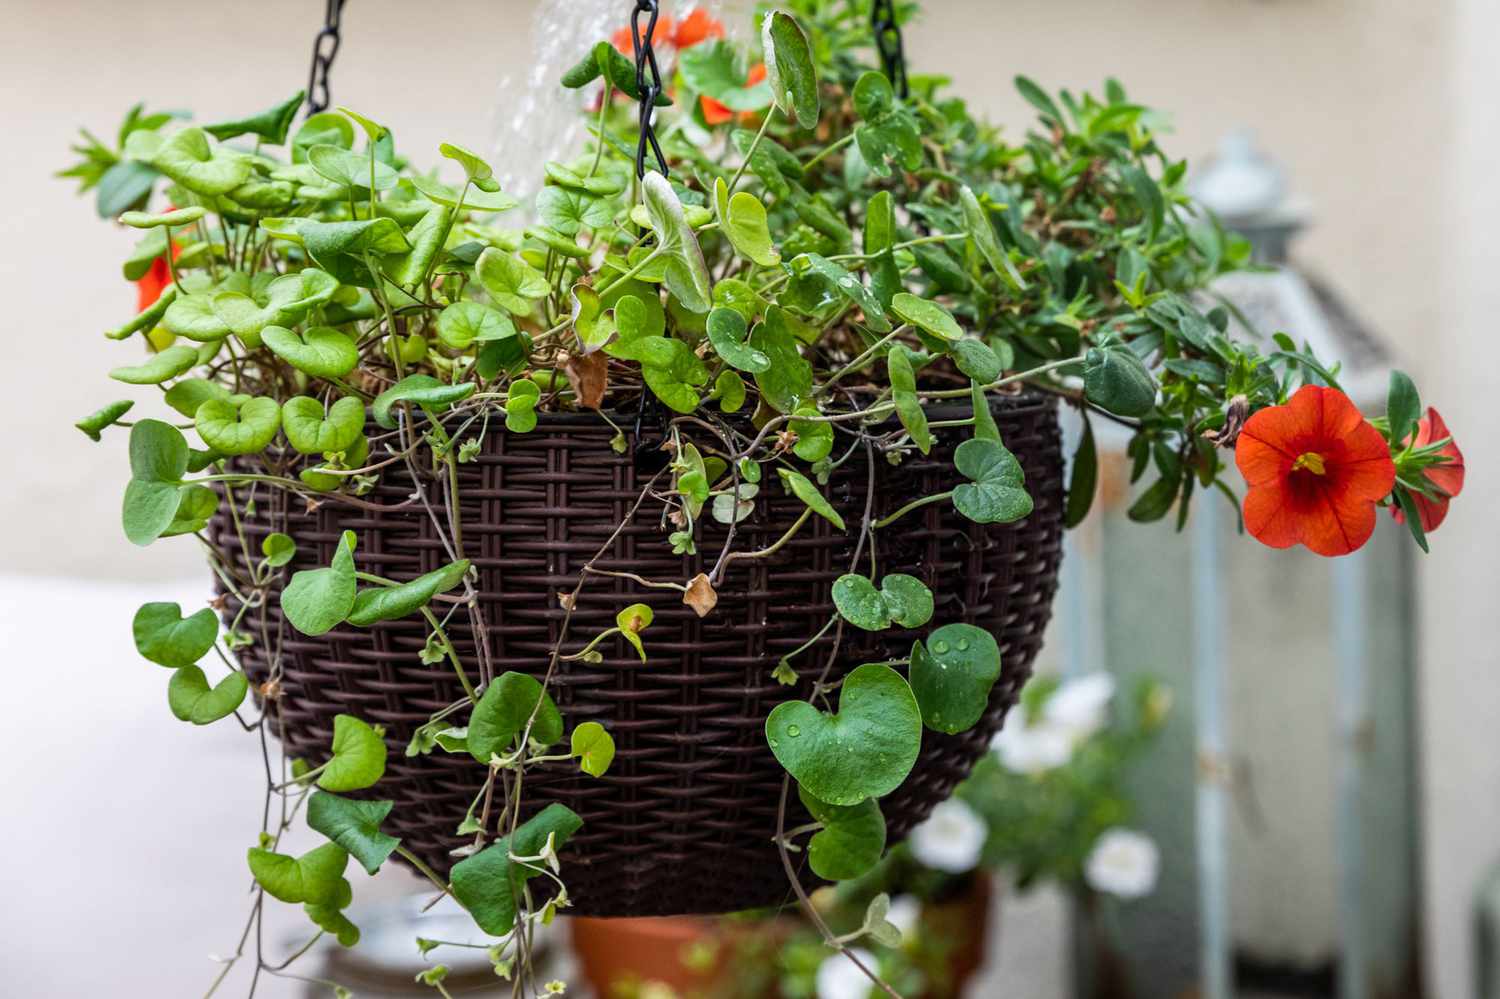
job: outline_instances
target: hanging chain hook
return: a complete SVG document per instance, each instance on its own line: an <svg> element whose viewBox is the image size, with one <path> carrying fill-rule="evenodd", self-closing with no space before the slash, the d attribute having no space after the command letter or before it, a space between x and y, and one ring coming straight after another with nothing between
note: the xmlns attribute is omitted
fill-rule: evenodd
<svg viewBox="0 0 1500 999"><path fill-rule="evenodd" d="M329 79L331 68L340 46L340 19L345 0L326 0L325 24L315 38L308 84L306 105L309 116L325 111L331 102Z"/></svg>
<svg viewBox="0 0 1500 999"><path fill-rule="evenodd" d="M904 59L903 42L893 0L873 0L871 20L877 48L881 58L885 74L892 84L898 97L905 99L910 96Z"/></svg>
<svg viewBox="0 0 1500 999"><path fill-rule="evenodd" d="M654 117L657 100L664 90L653 46L653 38L659 16L659 0L637 0L630 21L635 62L637 90L640 96L639 111L639 136L636 154L636 173L638 178L643 178L648 147L654 153L660 174L668 176L668 167L654 130ZM643 35L640 24L640 17L644 13L649 15Z"/></svg>

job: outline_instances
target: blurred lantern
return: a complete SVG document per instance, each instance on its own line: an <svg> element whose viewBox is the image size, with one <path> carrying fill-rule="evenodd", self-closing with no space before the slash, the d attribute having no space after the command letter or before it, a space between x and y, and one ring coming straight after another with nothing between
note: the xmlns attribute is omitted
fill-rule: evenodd
<svg viewBox="0 0 1500 999"><path fill-rule="evenodd" d="M1369 546L1333 561L1300 550L1271 551L1237 534L1238 512L1216 494L1196 498L1189 545L1163 543L1173 524L1126 524L1130 495L1124 436L1108 437L1096 420L1102 459L1096 515L1070 537L1059 626L1066 671L1147 672L1166 680L1192 710L1174 712L1164 736L1135 777L1140 813L1134 821L1163 848L1160 888L1108 921L1116 954L1127 955L1124 970L1092 960L1080 931L1077 996L1199 994L1214 999L1245 991L1258 995L1419 996L1414 732L1411 546L1395 523L1381 524ZM1192 179L1191 192L1230 228L1251 239L1256 259L1276 269L1225 277L1212 292L1265 340L1282 330L1310 343L1363 411L1383 413L1389 354L1327 283L1289 262L1289 247L1308 214L1287 196L1283 172L1242 133L1226 138L1217 157Z"/></svg>

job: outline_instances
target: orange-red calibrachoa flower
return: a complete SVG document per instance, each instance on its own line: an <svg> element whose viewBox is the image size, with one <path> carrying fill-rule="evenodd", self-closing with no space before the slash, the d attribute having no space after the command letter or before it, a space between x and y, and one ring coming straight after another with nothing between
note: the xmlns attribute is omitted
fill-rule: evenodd
<svg viewBox="0 0 1500 999"><path fill-rule="evenodd" d="M1285 548L1300 543L1322 556L1341 556L1362 547L1374 530L1377 502L1389 495L1395 482L1395 467L1386 441L1341 391L1311 384L1300 388L1287 404L1265 408L1248 418L1236 445L1236 463L1250 487L1244 503L1245 526L1254 537L1270 547Z"/></svg>
<svg viewBox="0 0 1500 999"><path fill-rule="evenodd" d="M170 270L165 256L159 256L153 260L147 272L137 280L138 298L137 312L143 312L157 301L165 289L171 282Z"/></svg>
<svg viewBox="0 0 1500 999"><path fill-rule="evenodd" d="M1450 500L1462 491L1465 471L1464 459L1441 416L1435 409L1429 407L1418 423L1417 430L1411 444L1420 448L1444 439L1450 440L1438 453L1448 458L1447 462L1427 467L1423 472L1431 484L1442 496L1429 498L1413 491L1411 495L1417 509L1422 528L1426 533L1434 530L1445 520ZM1398 522L1404 523L1405 518L1399 507L1392 505L1392 513Z"/></svg>
<svg viewBox="0 0 1500 999"><path fill-rule="evenodd" d="M737 114L718 100L705 96L699 96L705 122L709 125L717 125L732 121ZM765 63L758 63L749 70L745 84L746 88L752 87L765 79L767 72ZM742 123L756 117L755 112L741 112L738 116Z"/></svg>
<svg viewBox="0 0 1500 999"><path fill-rule="evenodd" d="M701 8L695 10L680 22L671 36L673 44L680 49L687 48L712 38L723 38L725 33L722 22L708 14L705 9Z"/></svg>

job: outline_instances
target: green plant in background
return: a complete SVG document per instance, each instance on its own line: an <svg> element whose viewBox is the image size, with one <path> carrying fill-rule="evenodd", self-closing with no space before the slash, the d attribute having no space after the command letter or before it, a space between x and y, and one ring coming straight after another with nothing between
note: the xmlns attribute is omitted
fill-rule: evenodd
<svg viewBox="0 0 1500 999"><path fill-rule="evenodd" d="M788 656L774 672L783 683L810 680L811 697L779 704L766 720L767 742L815 822L775 833L790 879L805 901L790 855L805 850L813 874L841 881L866 877L885 850L879 799L903 784L927 731L959 733L976 723L1004 666L993 636L969 625L937 619L925 584L875 565L875 533L902 530L909 512L941 502L976 523L1012 523L1032 511L1023 472L996 429L986 397L1030 387L1133 430L1134 477L1155 476L1130 509L1133 519L1185 518L1195 488L1232 494L1218 446L1232 446L1246 414L1282 403L1300 382L1335 385L1337 375L1283 337L1267 347L1230 338L1226 309L1201 310L1194 295L1248 252L1182 194L1185 167L1158 147L1151 114L1111 81L1100 96L1048 93L1018 78L1040 126L1013 143L973 116L939 77L913 77L909 99L866 64L868 7L831 0L800 0L764 15L756 39L766 83L751 83L751 54L711 35L681 52L660 138L672 176L634 171L635 78L629 62L602 41L563 77L565 86L602 94L588 147L546 168L528 225L481 156L449 143L438 148L452 182L412 168L387 126L345 107L293 125L301 94L246 119L199 126L132 110L113 150L89 138L69 175L100 191L100 209L142 232L125 275L165 262L162 294L106 335L138 350L110 378L159 388L162 418L127 421L128 402L109 404L78 423L89 437L128 427L130 460L121 524L134 544L201 533L214 515L227 517L247 553L243 518L296 503L380 510L369 491L394 469L432 487L423 513L448 562L418 579L387 579L361 570L358 532L345 531L328 565L289 572L299 540L280 530L241 564L204 546L237 610L227 619L148 604L135 623L140 653L168 668L171 712L198 725L231 716L263 737L279 727L280 641L259 611L273 601L305 636L419 615L431 632L420 662L453 670L467 696L434 712L405 751L471 757L487 777L460 831L473 845L445 878L383 831L392 803L340 797L376 786L386 763L380 728L341 715L325 755L270 769L264 823L248 861L258 886L249 924L260 920L265 895L302 906L318 929L350 944L348 855L371 873L395 852L466 907L497 943L493 961L518 995L545 992L530 963L531 931L568 904L563 849L582 821L559 803L521 820L530 769L570 759L605 780L614 749L606 721L567 731L548 691L556 674L618 634L650 665L649 609L631 608L602 635L570 631L577 594L603 572L589 562L576 582L544 677L508 672L479 639L468 662L447 633L456 608L476 606L476 573L464 538L457 470L493 434L544 433L542 414L582 411L616 428L645 396L665 407L668 461L631 506L661 508L665 548L695 552L704 516L733 526L773 494L797 498L806 508L784 537L757 551L727 539L709 571L689 580L650 580L705 616L734 563L775 553L816 516L851 536L853 554L824 630L838 647L846 628L910 631L912 654L830 677L829 666ZM886 518L845 522L823 492L831 471L855 457L897 464L930 450L937 425L963 433L953 490L917 498ZM1399 491L1432 495L1425 471L1448 440L1406 445L1406 419L1380 426L1398 453ZM1087 428L1074 465L1068 520L1082 520L1094 492L1093 436ZM329 843L297 858L277 848L303 809ZM809 906L826 943L842 948L887 931L878 917L838 934ZM252 685L232 655L251 644L269 651L271 674ZM256 948L256 975L283 971Z"/></svg>

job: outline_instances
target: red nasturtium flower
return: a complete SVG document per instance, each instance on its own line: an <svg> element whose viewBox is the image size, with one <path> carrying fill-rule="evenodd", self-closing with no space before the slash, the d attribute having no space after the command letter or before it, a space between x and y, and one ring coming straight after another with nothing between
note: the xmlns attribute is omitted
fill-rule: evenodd
<svg viewBox="0 0 1500 999"><path fill-rule="evenodd" d="M170 268L164 255L154 259L146 273L137 280L138 298L137 312L143 312L157 301L165 289L171 282Z"/></svg>
<svg viewBox="0 0 1500 999"><path fill-rule="evenodd" d="M723 22L711 16L703 7L695 10L678 23L666 16L659 17L653 38L678 50L682 50L712 39L725 37ZM700 101L705 121L711 126L731 121L736 117L735 113L719 101L701 95ZM625 55L633 57L633 29L628 25L616 31L611 40L616 49ZM764 64L758 64L750 70L745 86L753 86L765 78L766 70ZM739 116L742 121L754 115L746 113Z"/></svg>
<svg viewBox="0 0 1500 999"><path fill-rule="evenodd" d="M700 95L700 101L705 122L710 125L719 125L730 121L736 117L736 113L719 101L710 97ZM767 71L764 63L757 63L748 73L745 87L750 88L765 79ZM742 123L756 117L754 112L741 112L738 116Z"/></svg>
<svg viewBox="0 0 1500 999"><path fill-rule="evenodd" d="M1417 509L1422 528L1426 533L1434 530L1445 520L1450 500L1462 491L1465 469L1463 456L1439 413L1430 406L1418 423L1412 444L1420 448L1444 439L1450 440L1438 453L1448 458L1447 462L1426 467L1423 472L1430 483L1441 495L1436 498L1429 498L1413 491L1411 497ZM1406 520L1400 508L1394 505L1390 508L1396 520L1402 524Z"/></svg>
<svg viewBox="0 0 1500 999"><path fill-rule="evenodd" d="M1342 392L1324 386L1302 386L1287 404L1265 408L1250 417L1237 440L1236 462L1250 487L1244 503L1244 522L1251 535L1270 547L1286 548L1299 543L1324 556L1341 556L1362 547L1374 530L1377 502L1389 495L1395 482L1395 467L1386 441Z"/></svg>

